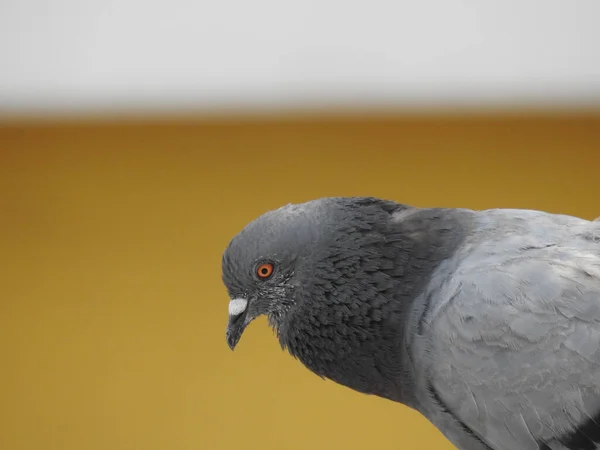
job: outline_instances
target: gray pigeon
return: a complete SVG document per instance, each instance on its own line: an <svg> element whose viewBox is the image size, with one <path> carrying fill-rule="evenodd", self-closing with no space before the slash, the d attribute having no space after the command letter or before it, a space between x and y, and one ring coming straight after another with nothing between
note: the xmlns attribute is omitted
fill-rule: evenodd
<svg viewBox="0 0 600 450"><path fill-rule="evenodd" d="M266 315L283 347L315 374L362 393L383 397L419 411L459 449L529 450L600 449L600 222L530 210L498 209L479 211L464 209L418 208L374 198L355 197L351 198L325 198L270 211L247 225L229 244L222 259L223 281L230 295L227 343L233 350L247 325L259 315Z"/></svg>

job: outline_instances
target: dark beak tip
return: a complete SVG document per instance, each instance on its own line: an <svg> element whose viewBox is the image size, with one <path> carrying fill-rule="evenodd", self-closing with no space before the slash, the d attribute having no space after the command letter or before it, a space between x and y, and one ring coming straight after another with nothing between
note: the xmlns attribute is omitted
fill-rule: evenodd
<svg viewBox="0 0 600 450"><path fill-rule="evenodd" d="M238 344L247 325L246 319L246 315L245 315L231 316L230 315L229 319L226 332L226 340L229 347L233 352Z"/></svg>
<svg viewBox="0 0 600 450"><path fill-rule="evenodd" d="M229 330L228 329L226 336L226 340L227 344L231 351L234 351L239 341L240 336L238 336L234 333Z"/></svg>

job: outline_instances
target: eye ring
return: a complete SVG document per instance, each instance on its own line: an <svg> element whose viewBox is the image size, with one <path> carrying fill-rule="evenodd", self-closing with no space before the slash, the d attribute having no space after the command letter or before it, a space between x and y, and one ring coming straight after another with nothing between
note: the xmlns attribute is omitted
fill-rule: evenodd
<svg viewBox="0 0 600 450"><path fill-rule="evenodd" d="M262 263L257 267L256 272L257 276L261 279L268 279L273 273L274 269L274 265L271 263Z"/></svg>

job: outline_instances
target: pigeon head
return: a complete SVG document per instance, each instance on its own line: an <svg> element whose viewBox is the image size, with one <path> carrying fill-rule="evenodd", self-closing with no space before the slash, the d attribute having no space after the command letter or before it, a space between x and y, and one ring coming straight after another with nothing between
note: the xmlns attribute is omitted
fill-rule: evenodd
<svg viewBox="0 0 600 450"><path fill-rule="evenodd" d="M351 275L357 271L355 266L362 259L361 254L371 241L377 238L373 225L378 219L378 215L386 214L377 204L387 204L383 201L367 198L324 198L300 204L290 204L264 214L248 224L229 244L222 257L222 277L230 297L227 336L228 345L234 349L248 324L259 315L266 315L271 326L279 332L286 326L286 321L298 306L307 301L316 299L335 283L351 284L356 282Z"/></svg>

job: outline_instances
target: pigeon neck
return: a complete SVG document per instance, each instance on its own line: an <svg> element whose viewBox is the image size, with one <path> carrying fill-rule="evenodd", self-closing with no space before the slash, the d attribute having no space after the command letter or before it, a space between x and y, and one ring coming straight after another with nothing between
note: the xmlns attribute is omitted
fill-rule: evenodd
<svg viewBox="0 0 600 450"><path fill-rule="evenodd" d="M298 288L296 304L279 328L278 333L281 345L313 372L357 391L382 397L414 407L413 386L415 375L412 371L407 344L408 318L415 301L426 288L433 273L440 263L454 254L465 236L464 217L456 210L402 208L399 212L390 214L386 223L371 224L381 238L374 240L372 232L356 255L356 265L333 266L328 274L335 273L335 278ZM332 255L332 261L339 261L339 255Z"/></svg>

